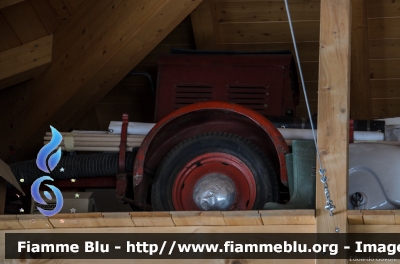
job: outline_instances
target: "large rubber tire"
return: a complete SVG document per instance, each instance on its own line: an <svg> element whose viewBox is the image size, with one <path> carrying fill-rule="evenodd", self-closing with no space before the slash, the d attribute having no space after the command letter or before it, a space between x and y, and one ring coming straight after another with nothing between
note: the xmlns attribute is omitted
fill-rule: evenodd
<svg viewBox="0 0 400 264"><path fill-rule="evenodd" d="M270 202L279 202L279 188L277 177L269 161L263 153L251 142L239 136L227 133L214 132L197 135L182 142L173 148L162 161L157 170L152 185L151 200L154 211L163 211L186 210L174 207L173 195L180 195L178 194L173 194L173 187L177 177L183 169L187 167L192 160L199 156L209 153L223 153L220 155L230 155L238 159L242 163L251 171L250 175L255 183L255 189L250 192L255 192L253 204L250 208L231 209L234 210L252 210L262 209L265 203ZM182 199L194 199L191 197L185 197Z"/></svg>

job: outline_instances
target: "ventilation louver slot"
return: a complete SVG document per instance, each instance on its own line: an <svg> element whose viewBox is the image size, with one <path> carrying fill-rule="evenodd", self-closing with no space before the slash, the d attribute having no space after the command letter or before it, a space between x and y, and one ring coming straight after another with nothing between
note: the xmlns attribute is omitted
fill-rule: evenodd
<svg viewBox="0 0 400 264"><path fill-rule="evenodd" d="M267 87L260 85L228 85L228 101L234 103L246 106L258 112L263 114L268 106L268 94Z"/></svg>
<svg viewBox="0 0 400 264"><path fill-rule="evenodd" d="M175 109L178 109L184 106L195 103L199 102L208 101L212 99L213 91L213 87L209 85L190 84L187 84L183 85L176 85L175 100Z"/></svg>

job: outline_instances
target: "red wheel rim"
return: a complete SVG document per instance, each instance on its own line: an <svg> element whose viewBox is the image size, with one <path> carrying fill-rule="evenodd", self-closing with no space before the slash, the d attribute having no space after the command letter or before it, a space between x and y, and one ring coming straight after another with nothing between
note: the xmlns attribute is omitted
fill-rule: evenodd
<svg viewBox="0 0 400 264"><path fill-rule="evenodd" d="M215 152L213 153L208 153L198 156L185 164L184 168L178 172L173 185L172 192L172 200L175 210L181 211L188 210L199 210L193 199L193 193L196 183L204 176L211 173L219 173L229 177L234 183L236 187L236 195L234 203L229 210L251 210L254 204L256 197L256 184L252 173L248 166L236 157L226 153Z"/></svg>

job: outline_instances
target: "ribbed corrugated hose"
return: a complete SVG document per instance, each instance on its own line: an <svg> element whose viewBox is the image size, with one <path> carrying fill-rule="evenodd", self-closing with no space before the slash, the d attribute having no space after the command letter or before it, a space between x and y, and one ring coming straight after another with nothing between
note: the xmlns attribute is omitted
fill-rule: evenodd
<svg viewBox="0 0 400 264"><path fill-rule="evenodd" d="M21 186L31 184L38 178L47 174L55 180L71 179L88 178L92 178L104 176L115 176L118 172L118 161L119 153L97 153L95 154L85 154L62 157L56 168L49 174L45 173L39 169L36 164L36 160L32 160L11 164L10 167L13 173ZM126 171L130 173L133 169L133 163L137 150L136 148L133 152L127 152L125 159ZM64 172L59 170L64 167ZM19 179L24 179L23 183Z"/></svg>

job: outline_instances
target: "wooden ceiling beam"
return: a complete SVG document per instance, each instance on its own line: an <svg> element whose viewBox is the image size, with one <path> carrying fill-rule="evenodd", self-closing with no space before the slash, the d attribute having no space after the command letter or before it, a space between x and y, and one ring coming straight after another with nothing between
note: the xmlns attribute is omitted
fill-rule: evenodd
<svg viewBox="0 0 400 264"><path fill-rule="evenodd" d="M0 157L9 156L8 147L12 141L16 142L19 160L24 158L28 152L38 151L44 131L48 131L50 123L61 131L67 130L87 112L125 76L168 34L202 1L198 0L146 0L130 1L124 0L104 1L86 0L82 4L73 16L54 33L53 59L49 68L28 87L26 98L15 101L14 108L0 116L0 123L3 127L0 145Z"/></svg>
<svg viewBox="0 0 400 264"><path fill-rule="evenodd" d="M0 9L16 4L21 2L25 0L0 0Z"/></svg>
<svg viewBox="0 0 400 264"><path fill-rule="evenodd" d="M39 70L43 70L45 66L51 62L53 36L50 35L31 42L30 42L0 53L0 89L25 81L37 75Z"/></svg>

